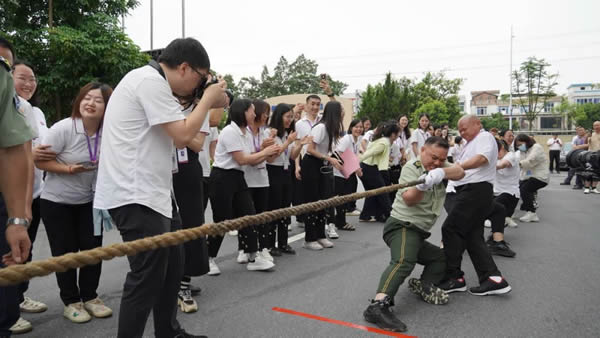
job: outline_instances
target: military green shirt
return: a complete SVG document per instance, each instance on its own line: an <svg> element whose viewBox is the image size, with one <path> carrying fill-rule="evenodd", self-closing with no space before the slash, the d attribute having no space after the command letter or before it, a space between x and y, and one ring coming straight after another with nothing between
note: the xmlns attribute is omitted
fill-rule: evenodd
<svg viewBox="0 0 600 338"><path fill-rule="evenodd" d="M399 190L392 206L391 217L401 221L408 222L425 231L429 232L439 216L444 203L446 194L444 183L437 184L430 190L424 192L424 197L418 204L411 206L407 206L401 196L403 192L413 187L404 188ZM409 161L403 166L399 182L401 184L416 180L422 175L428 173L421 164L419 157ZM446 163L445 167L450 164Z"/></svg>
<svg viewBox="0 0 600 338"><path fill-rule="evenodd" d="M34 133L28 125L23 114L19 112L17 105L19 101L15 95L14 83L10 71L10 66L4 58L0 57L0 148L5 148L23 144L28 141L33 139Z"/></svg>

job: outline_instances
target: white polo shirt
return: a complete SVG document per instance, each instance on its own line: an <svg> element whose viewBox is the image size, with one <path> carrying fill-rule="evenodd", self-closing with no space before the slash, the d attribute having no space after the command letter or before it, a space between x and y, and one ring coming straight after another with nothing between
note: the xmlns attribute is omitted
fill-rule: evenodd
<svg viewBox="0 0 600 338"><path fill-rule="evenodd" d="M286 170L288 169L289 163L290 154L293 149L294 143L291 143L283 152L270 163L268 163L269 165L282 166ZM282 137L275 135L274 140L276 145L282 146L286 142L288 135L287 130ZM264 133L264 137L270 137L270 131L268 128Z"/></svg>
<svg viewBox="0 0 600 338"><path fill-rule="evenodd" d="M42 144L42 142L48 133L48 129L44 113L37 107L33 107L33 115L37 124L38 138L33 141L35 147ZM34 170L34 176L33 197L34 199L40 196L42 192L44 183L43 178L43 171L35 167Z"/></svg>
<svg viewBox="0 0 600 338"><path fill-rule="evenodd" d="M360 144L362 140L362 135L358 137L356 143L352 134L346 134L338 140L337 145L336 143L335 149L340 155L350 148L353 152L355 154L358 156L359 152ZM334 167L333 172L334 170L334 176L345 178L343 174L339 170Z"/></svg>
<svg viewBox="0 0 600 338"><path fill-rule="evenodd" d="M520 176L519 160L514 152L508 152L501 161L507 160L506 161L510 162L511 166L503 169L497 170L496 175L496 181L494 185L494 194L499 195L503 193L507 193L513 195L518 198L520 198L519 182Z"/></svg>
<svg viewBox="0 0 600 338"><path fill-rule="evenodd" d="M202 150L198 153L199 157L198 158L203 170L203 177L209 177L211 168L210 165L210 145L213 141L217 141L218 139L219 132L217 127L211 127L210 132L205 138Z"/></svg>
<svg viewBox="0 0 600 338"><path fill-rule="evenodd" d="M548 138L547 144L549 148L549 150L561 150L562 146L562 142L559 138L553 139L555 138L550 138L549 140Z"/></svg>
<svg viewBox="0 0 600 338"><path fill-rule="evenodd" d="M300 140L306 136L310 135L312 129L318 124L320 120L319 114L314 121L309 119L308 115L302 118L302 119L295 123L295 130L297 133L297 139ZM304 145L301 152L302 156L306 153L307 145Z"/></svg>
<svg viewBox="0 0 600 338"><path fill-rule="evenodd" d="M180 104L174 96L168 83L153 67L145 66L127 73L115 89L106 108L103 130L102 157L99 164L97 189L94 201L94 209L111 209L130 204L140 204L148 207L168 218L172 218L171 193L174 143L161 124L185 119Z"/></svg>
<svg viewBox="0 0 600 338"><path fill-rule="evenodd" d="M249 188L260 188L269 186L268 173L266 167L266 160L255 165L246 165L243 167L245 180ZM256 153L261 151L261 145L265 138L270 136L270 131L266 128L260 128L257 135L254 135L248 126L246 129L247 147L245 151L246 153L251 154Z"/></svg>
<svg viewBox="0 0 600 338"><path fill-rule="evenodd" d="M243 171L242 166L236 161L234 159L231 153L238 151L247 151L252 146L248 144L249 140L239 126L232 120L231 123L224 128L219 135L215 153L213 167L217 167L223 169L234 169Z"/></svg>
<svg viewBox="0 0 600 338"><path fill-rule="evenodd" d="M315 126L311 130L310 134L313 138L313 142L316 146L316 150L323 155L329 155L329 149L328 151L329 143L329 136L324 123L320 123ZM332 148L335 148L335 140L332 144Z"/></svg>
<svg viewBox="0 0 600 338"><path fill-rule="evenodd" d="M95 153L98 160L100 156L101 149L100 145L102 138L102 131L93 136L89 137L89 147L82 120L79 118L74 119L70 118L66 118L54 124L48 131L43 143L51 146L49 149L57 153L56 161L60 164L71 165L91 161L90 152ZM94 189L97 172L96 170L75 174L63 174L47 172L45 183L41 194L41 198L57 203L73 205L91 202L94 198ZM95 150L96 141L98 144L97 153Z"/></svg>
<svg viewBox="0 0 600 338"><path fill-rule="evenodd" d="M496 175L496 166L498 153L498 149L496 141L493 135L482 129L472 141L466 143L458 157L458 162L462 163L472 158L477 155L483 155L487 160L486 164L478 168L465 170L465 176L460 180L455 182L454 186L459 186L472 183L485 182L494 183Z"/></svg>

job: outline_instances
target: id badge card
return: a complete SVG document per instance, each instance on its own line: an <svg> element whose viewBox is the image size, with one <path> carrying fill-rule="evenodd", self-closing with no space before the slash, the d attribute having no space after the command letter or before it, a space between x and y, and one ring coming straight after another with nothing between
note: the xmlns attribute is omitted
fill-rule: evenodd
<svg viewBox="0 0 600 338"><path fill-rule="evenodd" d="M172 152L172 172L173 174L178 173L178 166L177 155L177 151L173 151L175 152Z"/></svg>
<svg viewBox="0 0 600 338"><path fill-rule="evenodd" d="M177 149L177 157L178 163L188 163L188 155L187 148L182 148L184 149Z"/></svg>

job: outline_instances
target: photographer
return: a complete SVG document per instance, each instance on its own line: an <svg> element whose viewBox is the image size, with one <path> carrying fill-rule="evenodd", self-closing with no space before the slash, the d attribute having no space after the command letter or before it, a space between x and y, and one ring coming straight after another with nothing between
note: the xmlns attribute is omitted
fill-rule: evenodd
<svg viewBox="0 0 600 338"><path fill-rule="evenodd" d="M199 42L192 38L173 40L164 50L158 60L128 73L116 87L106 110L103 129L102 156L99 168L94 208L108 210L125 242L161 234L178 229L178 224L172 220L176 214L172 207L171 193L174 145L179 149L186 147L196 136L208 114L209 109L224 107L228 101L225 91L226 83L222 81L205 88L201 99L186 119L183 114L177 97L191 97L199 87L204 87L209 77L210 62L207 52ZM118 337L142 337L147 319L152 310L154 318L155 335L161 337L193 337L182 329L176 319L177 296L183 274L182 244L144 252L128 257L131 270L126 276L119 314Z"/></svg>
<svg viewBox="0 0 600 338"><path fill-rule="evenodd" d="M593 131L592 135L588 138L588 151L593 152L600 150L600 121L595 121L593 124ZM591 178L588 180L584 180L584 193L587 194L591 192L596 194L600 194L600 191L598 191L597 186L598 181ZM591 190L589 189L591 185Z"/></svg>
<svg viewBox="0 0 600 338"><path fill-rule="evenodd" d="M558 134L552 134L552 138L548 139L547 144L549 151L550 166L549 170L551 174L554 170L555 165L556 167L556 173L559 174L560 172L559 166L560 160L560 153L563 145L561 140L558 136Z"/></svg>

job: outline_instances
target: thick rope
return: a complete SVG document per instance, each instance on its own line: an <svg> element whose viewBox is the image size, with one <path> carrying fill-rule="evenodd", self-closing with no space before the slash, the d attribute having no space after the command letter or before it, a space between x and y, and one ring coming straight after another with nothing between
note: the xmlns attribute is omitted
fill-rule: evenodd
<svg viewBox="0 0 600 338"><path fill-rule="evenodd" d="M33 278L48 275L55 272L63 272L68 270L96 264L103 260L107 261L117 257L134 255L140 252L177 245L189 241L208 235L211 236L222 235L231 230L238 230L247 226L267 223L290 216L303 214L338 206L356 200L394 191L419 184L424 182L424 180L410 182L383 187L376 189L340 196L287 208L270 211L216 223L207 224L197 227L170 232L129 242L118 243L103 247L72 253L19 265L13 265L0 270L0 286L15 285Z"/></svg>

